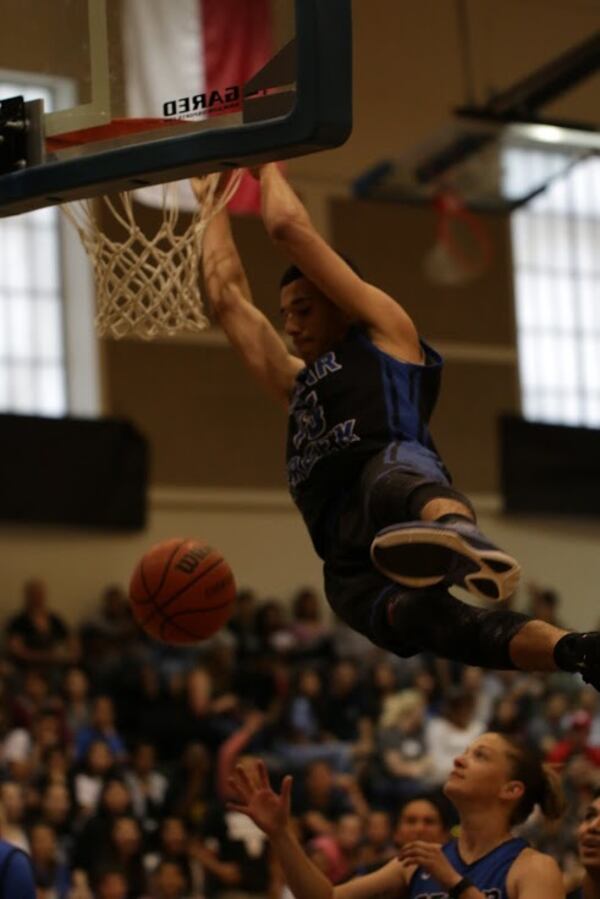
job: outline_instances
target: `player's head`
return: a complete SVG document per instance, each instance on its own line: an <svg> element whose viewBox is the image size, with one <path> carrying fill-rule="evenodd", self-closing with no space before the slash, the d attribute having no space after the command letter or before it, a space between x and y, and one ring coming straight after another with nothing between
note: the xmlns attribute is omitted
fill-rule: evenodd
<svg viewBox="0 0 600 899"><path fill-rule="evenodd" d="M508 827L525 822L537 804L548 818L559 818L564 808L564 800L559 785L551 772L542 762L542 755L517 739L499 733L489 732L482 735L472 742L463 753L455 759L453 768L444 787L444 792L461 813L485 807L491 814L505 815Z"/></svg>
<svg viewBox="0 0 600 899"><path fill-rule="evenodd" d="M448 826L440 807L433 799L424 797L411 799L405 803L398 815L393 836L394 843L399 847L416 840L422 840L430 842L444 842L448 832Z"/></svg>
<svg viewBox="0 0 600 899"><path fill-rule="evenodd" d="M280 282L280 308L284 330L291 339L296 353L308 364L327 351L344 337L351 323L349 317L334 303L296 266L292 265L284 273ZM344 257L346 262L358 274L356 266L349 260Z"/></svg>
<svg viewBox="0 0 600 899"><path fill-rule="evenodd" d="M589 872L593 872L597 877L600 873L600 791L597 790L595 795L585 810L584 816L576 832L581 865Z"/></svg>

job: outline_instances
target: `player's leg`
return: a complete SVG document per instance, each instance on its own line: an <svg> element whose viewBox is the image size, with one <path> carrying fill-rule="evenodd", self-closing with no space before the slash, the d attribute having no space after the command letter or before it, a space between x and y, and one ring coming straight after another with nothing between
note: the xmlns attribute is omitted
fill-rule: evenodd
<svg viewBox="0 0 600 899"><path fill-rule="evenodd" d="M349 563L341 564L339 558L334 566L329 562L325 567L325 587L328 600L339 617L378 646L402 657L409 657L421 652L431 652L440 657L470 665L497 670L549 671L560 670L580 673L585 680L600 691L600 633L571 633L519 612L503 608L483 609L468 605L454 597L444 588L437 587L426 590L401 590L375 570Z"/></svg>
<svg viewBox="0 0 600 899"><path fill-rule="evenodd" d="M445 583L462 586L479 598L499 600L514 594L520 575L520 567L514 558L498 547L478 529L474 510L469 500L452 486L437 456L422 446L412 443L393 444L373 458L366 467L361 480L365 500L364 515L376 527L372 536L371 557L376 567L388 577L406 587L423 588Z"/></svg>

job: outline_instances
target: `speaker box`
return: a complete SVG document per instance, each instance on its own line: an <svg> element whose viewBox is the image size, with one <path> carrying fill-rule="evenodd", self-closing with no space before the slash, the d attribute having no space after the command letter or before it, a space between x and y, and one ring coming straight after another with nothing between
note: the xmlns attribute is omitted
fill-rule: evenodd
<svg viewBox="0 0 600 899"><path fill-rule="evenodd" d="M501 486L506 512L555 513L588 516L600 516L600 430L589 428L531 422L515 416L506 415L500 421L501 471Z"/></svg>
<svg viewBox="0 0 600 899"><path fill-rule="evenodd" d="M137 530L144 527L146 519L146 499L148 468L148 449L146 441L130 422L113 419L44 418L32 416L0 415L0 520L21 523L62 525L111 530Z"/></svg>

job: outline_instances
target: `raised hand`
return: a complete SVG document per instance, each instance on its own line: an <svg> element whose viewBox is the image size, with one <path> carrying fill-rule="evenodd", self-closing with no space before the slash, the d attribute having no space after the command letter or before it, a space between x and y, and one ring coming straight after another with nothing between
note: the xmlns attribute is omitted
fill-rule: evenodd
<svg viewBox="0 0 600 899"><path fill-rule="evenodd" d="M267 836L272 837L286 828L290 819L290 800L292 777L287 774L282 783L281 794L275 793L271 787L265 764L260 759L241 765L237 765L232 776L228 780L229 786L238 798L238 802L227 802L227 808L248 815Z"/></svg>

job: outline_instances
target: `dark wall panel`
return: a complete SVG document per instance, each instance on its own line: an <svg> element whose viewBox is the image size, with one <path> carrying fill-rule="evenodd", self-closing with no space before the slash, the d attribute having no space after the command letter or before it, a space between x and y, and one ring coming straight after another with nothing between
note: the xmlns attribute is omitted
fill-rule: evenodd
<svg viewBox="0 0 600 899"><path fill-rule="evenodd" d="M228 348L193 345L175 345L129 341L106 342L107 384L113 414L126 415L134 421L148 438L151 446L151 479L154 484L180 486L212 486L250 488L284 487L284 456L285 410L269 399L247 375L240 361Z"/></svg>
<svg viewBox="0 0 600 899"><path fill-rule="evenodd" d="M502 216L486 216L485 221L494 245L494 260L488 272L471 284L458 287L441 287L430 284L422 270L423 258L434 242L436 230L435 213L427 206L403 206L391 203L348 200L335 200L332 205L333 234L337 248L351 256L363 271L365 277L372 280L398 300L413 317L421 333L427 337L454 341L512 345L514 337L510 249L507 219Z"/></svg>

